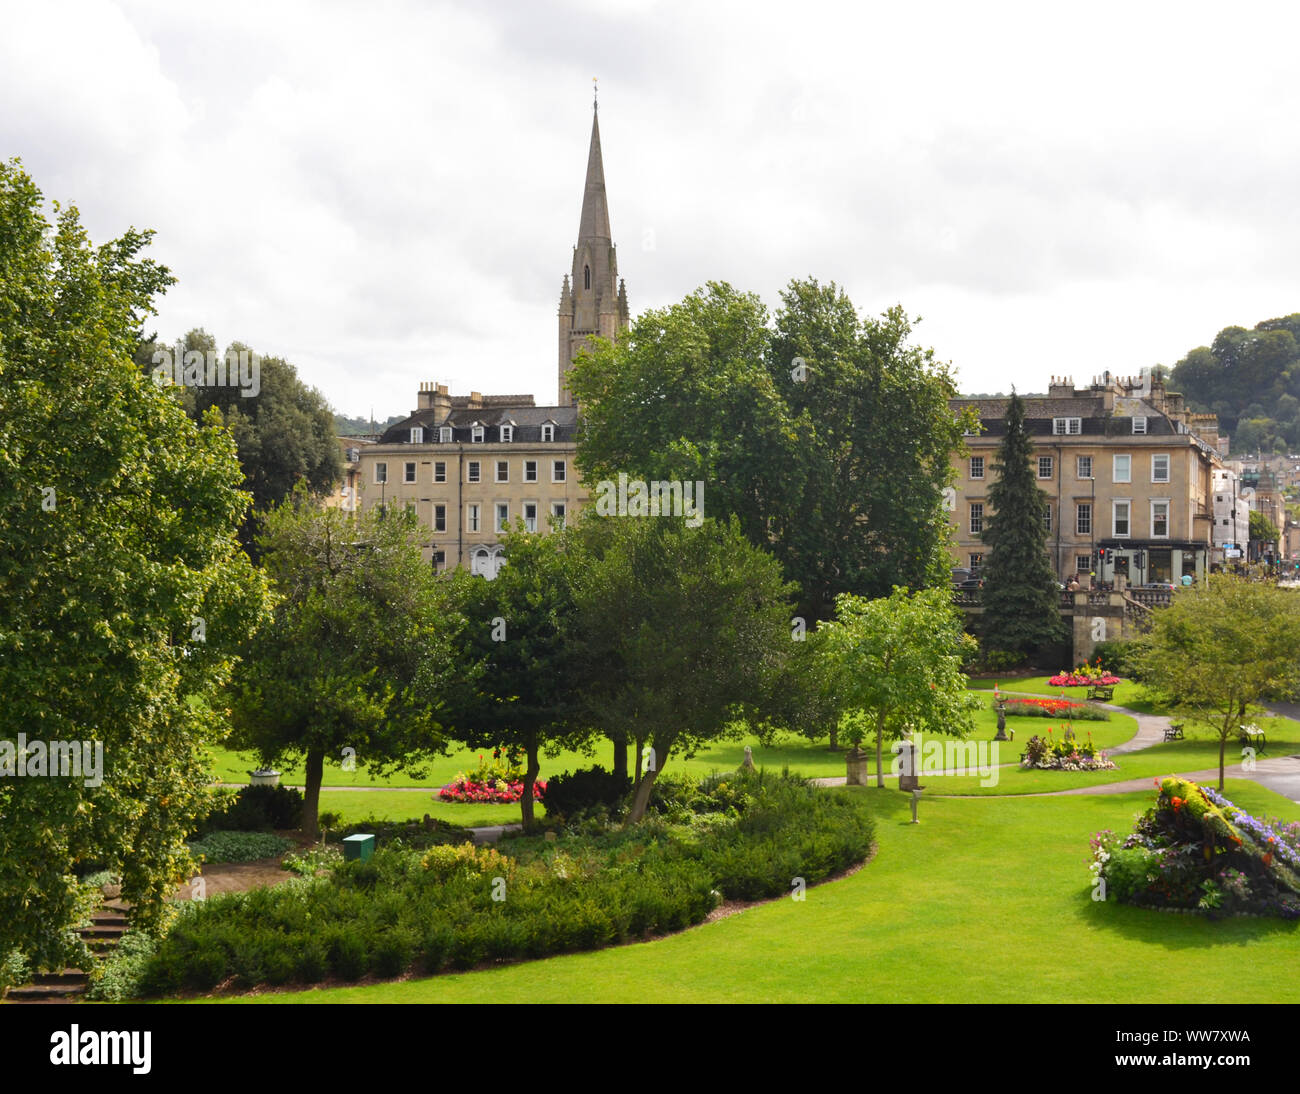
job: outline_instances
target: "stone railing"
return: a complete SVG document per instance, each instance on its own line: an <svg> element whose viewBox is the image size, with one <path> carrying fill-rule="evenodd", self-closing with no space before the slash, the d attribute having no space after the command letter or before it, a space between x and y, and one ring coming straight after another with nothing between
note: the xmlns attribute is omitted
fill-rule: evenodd
<svg viewBox="0 0 1300 1094"><path fill-rule="evenodd" d="M1171 603L1172 596L1171 591L1166 589L1151 589L1131 588L1125 591L1129 598L1149 609L1154 607L1167 606Z"/></svg>

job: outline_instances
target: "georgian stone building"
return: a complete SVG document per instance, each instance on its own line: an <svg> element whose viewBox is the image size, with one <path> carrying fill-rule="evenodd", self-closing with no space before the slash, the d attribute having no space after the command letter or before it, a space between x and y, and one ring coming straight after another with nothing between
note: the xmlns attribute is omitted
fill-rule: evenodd
<svg viewBox="0 0 1300 1094"><path fill-rule="evenodd" d="M451 395L444 384L421 383L416 410L358 453L360 469L356 492L358 510L396 506L412 508L428 531L426 558L438 569L462 565L490 580L504 561L501 533L521 519L528 530L546 533L568 519L590 499L576 469L578 411L565 383L571 362L592 335L614 340L630 325L626 288L617 275L617 260L610 229L598 120L594 111L579 230L570 273L563 278L559 314L558 400L554 406L536 406L532 395Z"/></svg>
<svg viewBox="0 0 1300 1094"><path fill-rule="evenodd" d="M1040 488L1048 495L1047 546L1059 579L1064 582L1077 573L1110 583L1121 574L1133 585L1179 581L1187 573L1202 581L1211 562L1220 561L1223 549L1215 550L1214 472L1223 468L1216 416L1186 411L1181 395L1167 391L1162 380L1146 372L1138 379L1122 379L1106 373L1084 389L1076 389L1071 378L1053 378L1047 396L1025 395L1026 426L1034 441L1033 459ZM997 476L994 466L1004 427L1007 398L957 398L950 403L955 412L974 406L980 418L980 432L966 437L965 450L953 458L959 480L947 497L955 543L952 553L954 565L979 565L983 560L982 531L991 511L987 490Z"/></svg>

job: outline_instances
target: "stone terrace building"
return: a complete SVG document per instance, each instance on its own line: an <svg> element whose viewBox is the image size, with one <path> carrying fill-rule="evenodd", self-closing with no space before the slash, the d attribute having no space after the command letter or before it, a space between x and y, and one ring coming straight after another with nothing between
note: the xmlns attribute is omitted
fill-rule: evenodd
<svg viewBox="0 0 1300 1094"><path fill-rule="evenodd" d="M359 511L395 506L411 507L428 532L425 557L438 569L461 565L491 580L504 562L501 532L521 518L528 531L546 532L570 518L590 498L576 471L578 412L566 383L572 361L593 336L616 340L630 325L626 285L618 278L616 250L612 242L598 121L594 108L577 245L573 249L571 273L563 278L558 319L558 405L537 407L531 395L450 395L445 384L421 383L416 411L359 452L360 472L356 493Z"/></svg>
<svg viewBox="0 0 1300 1094"><path fill-rule="evenodd" d="M1223 467L1216 416L1187 412L1180 394L1168 392L1163 382L1146 371L1139 379L1121 379L1106 373L1086 388L1076 389L1071 378L1053 378L1047 395L1025 395L1026 427L1034 439L1034 459L1040 488L1048 495L1047 545L1057 575L1064 583L1077 572L1110 583L1120 574L1131 584L1178 581L1187 573L1202 581L1214 557L1213 470ZM955 541L953 565L979 565L983 560L982 529L991 512L987 491L997 474L993 467L1004 429L1008 398L962 398L950 401L955 412L975 406L982 426L978 435L966 436L965 450L953 458L959 480L948 496Z"/></svg>
<svg viewBox="0 0 1300 1094"><path fill-rule="evenodd" d="M386 431L377 443L360 451L359 509L366 512L376 506L412 508L429 533L425 557L438 569L467 565L472 572L492 579L503 560L500 533L521 518L528 530L545 532L564 521L589 499L575 468L577 415L575 407L536 407L532 395L450 396L446 386L426 382L419 387L419 405L411 416Z"/></svg>

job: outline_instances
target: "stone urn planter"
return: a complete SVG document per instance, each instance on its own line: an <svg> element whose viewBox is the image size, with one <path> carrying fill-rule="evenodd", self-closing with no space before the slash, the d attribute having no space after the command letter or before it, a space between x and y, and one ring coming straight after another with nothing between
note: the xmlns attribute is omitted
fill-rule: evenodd
<svg viewBox="0 0 1300 1094"><path fill-rule="evenodd" d="M868 786L868 765L871 755L855 744L845 755L847 773L846 786Z"/></svg>
<svg viewBox="0 0 1300 1094"><path fill-rule="evenodd" d="M274 786L278 785L281 772L268 769L249 771L250 785L255 786Z"/></svg>

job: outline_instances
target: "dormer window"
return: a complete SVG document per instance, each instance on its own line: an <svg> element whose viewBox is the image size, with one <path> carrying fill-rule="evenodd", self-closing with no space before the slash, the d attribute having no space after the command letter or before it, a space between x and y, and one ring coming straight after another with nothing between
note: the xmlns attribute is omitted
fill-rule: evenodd
<svg viewBox="0 0 1300 1094"><path fill-rule="evenodd" d="M1077 417L1057 417L1053 419L1053 435L1077 435L1081 433L1081 418Z"/></svg>
<svg viewBox="0 0 1300 1094"><path fill-rule="evenodd" d="M542 425L542 429L541 438L543 442L554 442L554 432L555 428L554 424L548 423Z"/></svg>
<svg viewBox="0 0 1300 1094"><path fill-rule="evenodd" d="M439 439L440 443L451 443L453 438L453 432L451 426L442 426L439 430Z"/></svg>
<svg viewBox="0 0 1300 1094"><path fill-rule="evenodd" d="M359 462L359 449L354 447L347 450L347 461L350 463L354 463Z"/></svg>
<svg viewBox="0 0 1300 1094"><path fill-rule="evenodd" d="M471 443L483 443L484 439L485 429L482 425L474 425L471 429Z"/></svg>
<svg viewBox="0 0 1300 1094"><path fill-rule="evenodd" d="M422 444L424 439L424 432L423 427L412 427L410 430L410 444Z"/></svg>
<svg viewBox="0 0 1300 1094"><path fill-rule="evenodd" d="M502 425L500 428L500 440L504 443L508 443L513 441L513 425Z"/></svg>
<svg viewBox="0 0 1300 1094"><path fill-rule="evenodd" d="M1147 418L1144 416L1134 416L1132 419L1132 434L1147 434Z"/></svg>

